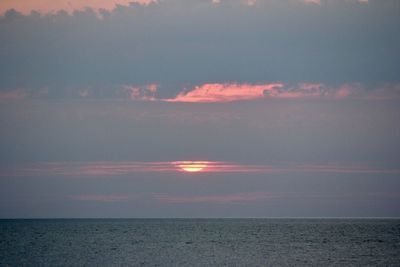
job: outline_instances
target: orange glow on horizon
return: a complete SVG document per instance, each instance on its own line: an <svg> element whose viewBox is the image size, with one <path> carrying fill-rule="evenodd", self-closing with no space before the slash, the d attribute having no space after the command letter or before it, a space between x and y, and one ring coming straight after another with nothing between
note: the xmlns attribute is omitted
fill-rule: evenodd
<svg viewBox="0 0 400 267"><path fill-rule="evenodd" d="M302 164L268 165L241 164L232 162L214 161L182 161L150 162L99 162L47 162L17 165L13 167L0 168L0 177L30 177L34 176L71 177L99 177L126 176L138 173L174 173L178 172L193 173L254 173L265 174L294 172L311 173L359 173L382 174L400 174L400 169L388 168L371 167L367 165L351 164Z"/></svg>
<svg viewBox="0 0 400 267"><path fill-rule="evenodd" d="M202 161L181 161L183 162L178 162L177 165L182 171L189 172L200 172L204 170L204 169L208 167L208 162Z"/></svg>

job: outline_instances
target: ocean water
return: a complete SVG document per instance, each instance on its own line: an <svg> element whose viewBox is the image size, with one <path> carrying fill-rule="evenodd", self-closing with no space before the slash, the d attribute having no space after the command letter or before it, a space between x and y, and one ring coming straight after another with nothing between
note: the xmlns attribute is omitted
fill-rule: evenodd
<svg viewBox="0 0 400 267"><path fill-rule="evenodd" d="M400 266L400 220L356 219L118 219L114 220L102 219L77 220L0 220L0 266Z"/></svg>

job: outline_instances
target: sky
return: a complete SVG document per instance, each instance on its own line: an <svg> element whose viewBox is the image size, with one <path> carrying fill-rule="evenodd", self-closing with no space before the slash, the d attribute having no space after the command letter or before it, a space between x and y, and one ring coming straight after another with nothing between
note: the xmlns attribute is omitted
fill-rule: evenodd
<svg viewBox="0 0 400 267"><path fill-rule="evenodd" d="M0 4L0 218L63 218L280 217L400 217L400 35L400 2L396 0L192 0L137 1L83 0L58 1L36 0L2 0Z"/></svg>

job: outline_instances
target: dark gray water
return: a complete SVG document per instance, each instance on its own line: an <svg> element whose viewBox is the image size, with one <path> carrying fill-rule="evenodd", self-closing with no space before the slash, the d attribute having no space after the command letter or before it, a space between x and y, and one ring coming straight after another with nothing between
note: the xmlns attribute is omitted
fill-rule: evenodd
<svg viewBox="0 0 400 267"><path fill-rule="evenodd" d="M324 266L328 265L345 266L400 266L400 220L334 219L159 219L105 220L0 220L0 266L141 266L256 266Z"/></svg>

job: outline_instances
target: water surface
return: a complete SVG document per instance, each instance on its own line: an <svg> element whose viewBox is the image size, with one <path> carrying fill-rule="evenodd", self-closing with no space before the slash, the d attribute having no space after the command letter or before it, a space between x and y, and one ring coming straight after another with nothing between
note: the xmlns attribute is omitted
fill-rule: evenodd
<svg viewBox="0 0 400 267"><path fill-rule="evenodd" d="M0 266L167 266L311 266L368 266L400 266L400 220L356 219L114 219L72 219L70 220L0 220Z"/></svg>

